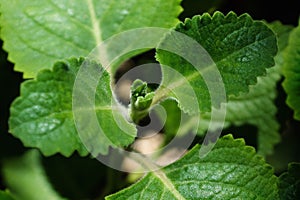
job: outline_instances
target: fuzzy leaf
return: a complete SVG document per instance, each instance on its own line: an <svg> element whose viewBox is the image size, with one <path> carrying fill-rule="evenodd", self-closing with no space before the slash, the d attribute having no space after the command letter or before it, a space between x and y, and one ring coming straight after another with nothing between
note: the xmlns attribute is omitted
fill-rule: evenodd
<svg viewBox="0 0 300 200"><path fill-rule="evenodd" d="M290 163L288 167L288 171L279 176L279 194L281 199L284 200L290 200L299 199L300 197L300 164L298 163Z"/></svg>
<svg viewBox="0 0 300 200"><path fill-rule="evenodd" d="M19 200L23 200L27 199L34 200L46 199L53 200L61 200L66 199L59 196L49 183L46 175L42 165L40 161L40 156L39 152L35 150L27 151L23 156L7 160L5 160L2 171L3 171L4 178L6 183L9 187L15 199Z"/></svg>
<svg viewBox="0 0 300 200"><path fill-rule="evenodd" d="M300 120L300 26L299 24L298 26L298 27L293 30L289 39L289 43L285 53L284 56L284 63L283 73L285 77L285 79L283 83L283 86L288 96L286 101L289 106L294 110L294 118L298 120ZM300 24L300 18L298 23Z"/></svg>
<svg viewBox="0 0 300 200"><path fill-rule="evenodd" d="M1 29L1 37L4 41L4 49L9 52L9 60L15 63L15 70L24 72L24 78L30 78L35 76L39 69L51 68L55 61L73 56L87 56L91 50L95 48L99 43L113 35L129 29L145 27L158 27L169 28L175 25L178 21L177 17L182 10L180 6L180 0L173 0L169 1L159 0L144 1L140 0L126 0L128 1L114 0L109 1L101 0L14 0L9 1L5 0L0 0L1 5L0 9L1 17L0 21Z"/></svg>
<svg viewBox="0 0 300 200"><path fill-rule="evenodd" d="M244 141L241 139L234 140L230 134L218 140L212 151L208 153L208 155L202 159L199 158L199 146L197 145L187 154L183 158L168 166L162 169L148 173L146 176L135 184L115 194L105 197L109 200L116 199L218 199L222 200L237 199L260 199L264 200L268 199L273 200L279 199L277 188L277 179L273 174L272 168L259 156L255 154L255 150L251 147L245 145Z"/></svg>
<svg viewBox="0 0 300 200"><path fill-rule="evenodd" d="M264 77L259 77L256 85L249 86L249 93L241 95L237 97L231 97L226 106L226 117L224 126L227 127L231 125L240 126L246 124L254 125L258 130L258 152L262 155L271 154L275 145L280 141L279 125L276 119L277 108L274 102L277 95L277 90L276 85L281 77L280 71L281 71L283 64L283 60L282 55L287 45L289 34L292 29L292 26L285 26L278 22L274 22L268 26L276 33L278 40L279 51L275 58L276 66L266 70L268 74ZM182 113L181 113L175 102L169 102L170 106L163 102L162 104L172 119L177 119L180 123L180 115L186 116ZM203 135L207 130L211 117L209 113L206 113L201 116L198 134ZM165 133L175 135L178 129L174 131L174 126L167 120L165 127ZM190 122L190 126L185 129L180 129L184 131L191 131L193 123L192 123L195 118L186 118L190 121L184 122L187 124ZM209 131L214 131L220 128L222 124L222 119L214 122L214 129ZM222 115L216 112L216 116Z"/></svg>
<svg viewBox="0 0 300 200"><path fill-rule="evenodd" d="M14 101L10 109L11 113L9 121L10 132L15 136L21 139L25 146L30 147L36 147L40 149L44 155L51 155L59 152L65 156L69 156L76 150L82 155L86 155L87 151L80 139L75 126L72 108L72 96L74 81L80 66L85 60L72 58L64 62L57 62L54 66L52 71L48 70L44 70L38 73L36 80L29 80L24 82L21 87L21 96ZM127 122L118 110L113 109L113 102L115 102L112 96L109 73L105 72L97 63L87 61L85 64L103 71L103 75L99 81L96 91L95 100L95 111L99 123L105 135L100 134L96 135L92 135L94 143L93 144L95 149L88 149L95 154L101 153L106 154L109 146L125 146L131 143L134 139L136 132L135 127ZM91 112L93 108L80 107L82 112ZM93 133L86 127L86 135ZM118 118L118 125L115 120L114 116ZM119 124L123 126L121 130Z"/></svg>
<svg viewBox="0 0 300 200"><path fill-rule="evenodd" d="M255 86L250 86L249 92L250 93L231 98L227 105L226 120L226 125L230 125L232 124L238 126L245 124L251 124L258 128L258 153L265 155L271 154L275 145L280 141L279 124L276 119L277 107L274 102L277 95L277 89L276 85L281 77L281 72L283 65L283 53L287 45L287 43L292 27L283 25L276 21L268 26L276 33L278 40L279 51L275 58L275 67L268 69L266 77L258 77L258 82ZM204 114L202 118L206 118ZM206 120L209 120L208 115Z"/></svg>
<svg viewBox="0 0 300 200"><path fill-rule="evenodd" d="M146 116L148 112L148 110L152 102L152 99L154 95L154 92L149 89L151 88L148 88L147 83L140 80L141 79L136 79L131 86L131 92L130 96L131 102L129 108L130 106L130 116L133 122L135 122L137 125L139 121L140 120Z"/></svg>
<svg viewBox="0 0 300 200"><path fill-rule="evenodd" d="M238 96L242 92L249 92L249 85L255 85L258 76L262 76L266 74L266 69L274 65L274 57L277 51L276 38L274 34L264 23L257 21L253 21L249 15L245 14L238 16L232 12L225 16L221 12L217 12L212 16L205 14L201 16L196 16L191 19L186 19L184 23L180 23L174 30L183 33L197 41L207 52L215 63L218 71L220 74L226 90L226 96L222 99L213 103L209 93L218 93L221 86L219 77L214 77L213 64L205 54L199 56L199 51L195 51L193 46L187 46L191 44L174 36L174 32L168 35L162 42L158 48L156 57L159 62L176 70L188 80L196 95L200 110L203 112L211 111L211 106L219 107L221 101L225 102L225 97L232 95ZM188 62L183 58L175 54L159 49L170 44L182 49L182 53L187 57L191 59L198 59L196 64L200 67L201 74ZM163 85L166 87L175 88L178 97L186 94L182 84L183 80L165 78L166 74L162 67L163 77ZM194 109L190 110L190 101L178 100L181 108L186 112L192 113ZM204 82L204 75L208 75L208 80L214 89L208 90L208 82ZM167 94L166 97L173 94Z"/></svg>

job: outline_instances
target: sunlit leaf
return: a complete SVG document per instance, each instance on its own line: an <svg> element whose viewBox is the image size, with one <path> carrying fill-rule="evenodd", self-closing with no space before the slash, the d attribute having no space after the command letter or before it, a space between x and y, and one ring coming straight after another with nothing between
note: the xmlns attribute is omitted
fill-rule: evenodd
<svg viewBox="0 0 300 200"><path fill-rule="evenodd" d="M251 147L245 145L244 141L241 139L234 140L230 134L219 139L212 151L208 153L208 155L201 160L199 156L199 145L195 147L181 159L170 165L162 169L150 172L142 179L133 185L125 189L107 197L108 200L115 199L198 199L218 199L222 200L239 199L259 199L264 200L268 199L273 200L279 199L277 185L277 179L273 174L272 168L259 156L255 154L255 150Z"/></svg>
<svg viewBox="0 0 300 200"><path fill-rule="evenodd" d="M1 0L0 13L1 37L4 41L4 49L9 52L9 60L15 63L15 71L24 72L24 78L33 78L40 69L51 69L52 65L58 60L68 58L72 56L85 56L100 43L113 35L129 29L147 27L156 27L169 28L174 26L178 21L177 17L182 10L180 6L180 0L173 0L169 1L159 0L144 1L140 0L129 0L125 1L117 0L71 0L13 0L9 1L5 0Z"/></svg>
<svg viewBox="0 0 300 200"><path fill-rule="evenodd" d="M30 147L37 147L46 155L51 155L59 152L65 156L69 156L76 150L82 155L86 155L87 151L80 138L77 131L72 108L72 95L74 82L78 71L84 59L77 59L73 58L63 62L57 62L54 66L52 71L48 70L44 70L40 72L35 80L29 80L24 82L21 87L21 96L14 101L10 109L11 113L9 121L10 132L15 136L21 139L25 146ZM93 108L97 116L98 121L104 133L89 136L94 145L92 149L87 149L95 154L101 153L106 154L109 146L126 146L133 142L136 132L135 127L127 122L121 113L115 109L115 103L110 86L110 76L97 63L93 62L85 61L85 67L89 66L96 69L102 70L103 74L95 92L95 107L91 108L87 106L78 108L83 112L90 112ZM95 133L90 130L86 123L86 135ZM89 85L87 83L86 91ZM118 123L115 121L117 117ZM122 126L122 129L118 126Z"/></svg>

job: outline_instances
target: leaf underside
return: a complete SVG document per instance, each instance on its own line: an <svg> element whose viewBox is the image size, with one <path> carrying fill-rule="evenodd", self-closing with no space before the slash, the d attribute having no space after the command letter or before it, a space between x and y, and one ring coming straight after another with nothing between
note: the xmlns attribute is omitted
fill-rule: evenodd
<svg viewBox="0 0 300 200"><path fill-rule="evenodd" d="M290 200L299 199L300 197L300 164L298 163L290 163L288 166L288 171L279 176L279 190L280 198L283 200Z"/></svg>
<svg viewBox="0 0 300 200"><path fill-rule="evenodd" d="M196 95L200 111L206 112L211 110L211 106L218 107L221 102L212 103L210 94L216 93L217 89L221 87L225 87L227 98L232 95L236 96L249 91L249 85L255 85L258 77L266 74L266 69L274 65L274 57L277 51L276 38L274 34L264 23L257 21L253 21L249 15L245 14L238 16L235 13L231 12L225 16L219 12L215 12L213 16L206 14L200 16L196 16L191 19L186 19L184 23L180 23L175 29L175 31L185 34L199 43L207 52L216 65L218 71L213 73L220 73L222 80L215 81L213 75L211 80L207 79L210 83L204 81L203 76L211 70L213 70L211 66L201 66L201 74L188 62L183 58L170 52L160 49L160 48L171 44L189 52L185 54L192 58L202 57L205 55L194 55L192 49L186 41L175 38L174 33L167 35L158 48L156 57L159 62L176 70L188 80ZM162 67L163 79L163 83L166 87L176 85L176 96L183 96L185 92L184 86L179 84L177 80L165 78L166 74ZM189 103L178 100L180 108L184 111L192 114L194 109L190 109ZM216 90L208 90L207 84L211 84ZM200 62L205 62L205 56L203 60L199 60L199 65L204 65ZM225 96L221 101L226 101Z"/></svg>
<svg viewBox="0 0 300 200"><path fill-rule="evenodd" d="M133 185L115 194L105 197L109 200L116 199L218 199L222 200L237 199L278 199L277 183L277 179L273 174L272 168L259 156L255 154L255 150L252 147L246 146L242 139L238 139L234 140L230 134L219 139L212 151L203 159L199 159L199 146L197 145L188 153L184 157L172 164L160 170L149 173L139 181Z"/></svg>
<svg viewBox="0 0 300 200"><path fill-rule="evenodd" d="M52 65L58 60L65 59L73 56L77 57L81 56L85 56L100 43L113 35L129 29L147 27L156 27L169 28L175 25L178 21L177 17L182 10L180 6L180 0L173 0L169 1L159 0L144 1L140 0L130 0L126 1L114 0L109 1L101 0L13 0L10 1L1 0L0 14L1 37L4 42L4 49L9 52L9 60L16 64L14 70L24 72L24 78L30 78L34 77L40 69L51 69Z"/></svg>
<svg viewBox="0 0 300 200"><path fill-rule="evenodd" d="M73 58L63 62L57 62L54 66L52 71L48 70L43 70L39 72L36 79L25 81L21 86L21 95L13 103L10 110L9 127L12 134L20 139L28 147L36 147L40 149L44 155L51 155L59 152L65 156L69 156L76 150L82 155L87 155L87 149L82 143L75 125L72 104L72 93L75 78L80 67L83 62L96 68L103 70L98 64L91 62L86 63L83 58L77 59ZM82 111L95 112L99 123L105 135L92 135L89 139L94 142L94 149L87 148L95 154L106 154L109 146L126 146L133 142L136 132L135 127L127 122L123 116L118 111L114 111L112 106L113 98L110 86L110 78L108 73L103 71L103 74L97 86L95 98L95 108L80 108ZM120 129L114 117L118 117L118 123L122 123L123 129ZM90 134L89 129L86 127L86 135Z"/></svg>

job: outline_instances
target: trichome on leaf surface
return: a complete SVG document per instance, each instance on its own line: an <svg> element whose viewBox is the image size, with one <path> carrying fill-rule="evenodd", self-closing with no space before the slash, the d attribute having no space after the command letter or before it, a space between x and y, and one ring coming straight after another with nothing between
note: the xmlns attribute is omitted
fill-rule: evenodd
<svg viewBox="0 0 300 200"><path fill-rule="evenodd" d="M0 36L2 41L0 82L9 88L1 99L0 170L0 200L121 199L268 199L300 199L300 164L297 129L300 125L300 18L292 18L289 25L278 21L257 19L255 12L228 11L229 5L226 1L201 1L197 3L186 0L130 0L126 1L116 0L109 1L99 0L0 0ZM206 149L203 155L201 149Z"/></svg>

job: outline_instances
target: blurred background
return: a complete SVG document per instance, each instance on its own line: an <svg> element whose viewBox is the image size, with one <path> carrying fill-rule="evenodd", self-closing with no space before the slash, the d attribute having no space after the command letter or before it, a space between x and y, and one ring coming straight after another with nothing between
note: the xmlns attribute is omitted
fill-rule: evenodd
<svg viewBox="0 0 300 200"><path fill-rule="evenodd" d="M56 190L66 197L72 199L93 199L100 196L99 200L106 194L114 192L130 184L130 180L125 173L121 173L102 165L96 160L89 159L88 157L79 157L76 153L69 158L58 155L42 158L42 163L51 182ZM263 19L269 22L278 20L285 24L297 26L300 12L299 0L272 1L262 0L183 0L182 3L184 10L179 17L181 21L192 16L206 12L212 13L217 10L221 11L225 14L230 11L234 11L239 15L245 13L249 13L253 19ZM13 64L7 61L7 53L1 49L0 54L0 141L0 161L16 156L20 155L26 151L21 142L8 133L8 127L9 107L12 101L19 95L20 87L20 83L23 81L21 73L13 72ZM277 174L279 174L286 169L288 162L295 161L300 162L300 150L299 146L300 136L300 122L294 120L292 111L285 103L286 95L281 86L282 79L277 85L278 91L278 96L276 100L276 104L278 108L277 118L281 126L280 130L282 142L276 146L274 154L266 158L268 162L274 166ZM238 137L244 137L248 145L256 146L256 140L255 127L245 125L241 127L230 127L222 132L224 133L239 132ZM154 51L150 51L133 58L120 69L116 75L116 79L132 67L144 63L155 62L154 55ZM5 189L4 184L0 174L0 189Z"/></svg>

